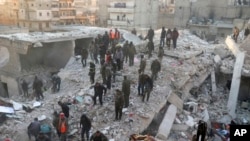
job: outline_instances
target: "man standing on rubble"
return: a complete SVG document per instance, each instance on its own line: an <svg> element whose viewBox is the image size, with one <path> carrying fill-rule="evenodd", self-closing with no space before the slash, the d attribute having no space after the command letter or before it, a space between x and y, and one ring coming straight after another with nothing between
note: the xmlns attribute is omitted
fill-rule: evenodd
<svg viewBox="0 0 250 141"><path fill-rule="evenodd" d="M154 49L154 43L151 41L149 41L146 47L147 47L148 51L148 58L151 58L152 56L152 52Z"/></svg>
<svg viewBox="0 0 250 141"><path fill-rule="evenodd" d="M142 72L143 74L146 67L146 60L144 59L144 55L141 55L140 65L139 68L141 70L141 74Z"/></svg>
<svg viewBox="0 0 250 141"><path fill-rule="evenodd" d="M163 57L164 53L164 51L163 47L159 47L158 56L159 61L162 62Z"/></svg>
<svg viewBox="0 0 250 141"><path fill-rule="evenodd" d="M116 49L115 57L117 65L117 69L119 72L122 68L123 54L122 50L120 45L118 45L117 44Z"/></svg>
<svg viewBox="0 0 250 141"><path fill-rule="evenodd" d="M96 83L94 87L94 98L93 96L94 105L96 105L96 97L100 98L99 99L100 104L102 107L103 103L102 98L104 92L105 96L107 91L107 90L104 86L97 82Z"/></svg>
<svg viewBox="0 0 250 141"><path fill-rule="evenodd" d="M68 127L68 120L65 116L64 113L60 113L59 121L58 128L60 136L60 141L67 141L67 137Z"/></svg>
<svg viewBox="0 0 250 141"><path fill-rule="evenodd" d="M101 67L100 71L103 82L102 80L103 85L104 84L106 84L106 67L107 65L104 60L101 60Z"/></svg>
<svg viewBox="0 0 250 141"><path fill-rule="evenodd" d="M122 83L122 91L124 94L124 106L126 109L129 105L129 103L130 89L131 84L130 80L127 79L127 76L124 76L124 79Z"/></svg>
<svg viewBox="0 0 250 141"><path fill-rule="evenodd" d="M52 84L53 82L52 90L53 94L55 92L59 92L60 89L61 79L57 74L54 74L52 77Z"/></svg>
<svg viewBox="0 0 250 141"><path fill-rule="evenodd" d="M162 27L162 29L160 39L160 47L164 47L165 43L166 32L165 27Z"/></svg>
<svg viewBox="0 0 250 141"><path fill-rule="evenodd" d="M116 89L115 100L115 120L121 120L122 115L122 111L124 104L124 97L122 93L123 92L118 89Z"/></svg>
<svg viewBox="0 0 250 141"><path fill-rule="evenodd" d="M134 45L132 41L131 41L129 45L128 51L129 57L129 66L133 66L134 64L134 57L136 53L136 50Z"/></svg>
<svg viewBox="0 0 250 141"><path fill-rule="evenodd" d="M169 50L170 48L170 47L172 36L172 32L169 28L166 33L166 43Z"/></svg>
<svg viewBox="0 0 250 141"><path fill-rule="evenodd" d="M146 38L150 39L149 40L149 42L153 42L154 32L154 31L150 25L150 29L148 31Z"/></svg>
<svg viewBox="0 0 250 141"><path fill-rule="evenodd" d="M95 64L92 62L88 63L90 64L89 72L88 75L90 76L90 80L91 84L94 84L95 80Z"/></svg>
<svg viewBox="0 0 250 141"><path fill-rule="evenodd" d="M152 73L151 78L154 80L156 80L158 75L158 71L159 73L161 69L161 64L158 59L156 59L152 62L151 67L151 71Z"/></svg>
<svg viewBox="0 0 250 141"><path fill-rule="evenodd" d="M28 97L29 96L28 93L28 84L25 79L23 79L21 85L24 97Z"/></svg>
<svg viewBox="0 0 250 141"><path fill-rule="evenodd" d="M38 120L38 118L34 118L34 121L29 124L28 128L28 132L29 140L31 140L31 136L34 136L37 140L37 137L40 131L40 128L41 124Z"/></svg>
<svg viewBox="0 0 250 141"><path fill-rule="evenodd" d="M247 38L250 33L249 27L247 27L244 32L245 40Z"/></svg>
<svg viewBox="0 0 250 141"><path fill-rule="evenodd" d="M111 64L107 64L106 68L105 72L106 70L105 75L106 73L106 85L108 90L112 89L111 88L111 83L112 75Z"/></svg>
<svg viewBox="0 0 250 141"><path fill-rule="evenodd" d="M87 48L83 47L81 51L81 62L84 68L85 67L86 67L87 64L88 52Z"/></svg>
<svg viewBox="0 0 250 141"><path fill-rule="evenodd" d="M177 39L179 36L179 34L176 28L175 27L172 33L172 37L174 50L175 48L176 50L177 44Z"/></svg>
<svg viewBox="0 0 250 141"><path fill-rule="evenodd" d="M86 134L86 137L87 141L89 141L89 132L91 128L91 120L84 114L82 114L80 121L80 128L82 129L81 132L81 141L85 141L84 134Z"/></svg>
<svg viewBox="0 0 250 141"><path fill-rule="evenodd" d="M196 141L205 141L206 134L207 130L207 123L201 120L199 120L198 125L199 123L196 136ZM199 140L199 139L201 135L201 140Z"/></svg>
<svg viewBox="0 0 250 141"><path fill-rule="evenodd" d="M144 93L144 89L145 77L145 73L144 75L140 69L138 71L139 75L138 82L138 96L142 96Z"/></svg>
<svg viewBox="0 0 250 141"><path fill-rule="evenodd" d="M62 101L58 101L58 105L61 107L63 114L64 112L65 117L69 118L69 108L67 104L65 103L60 102Z"/></svg>
<svg viewBox="0 0 250 141"><path fill-rule="evenodd" d="M123 52L123 59L125 62L126 63L127 63L128 57L128 52L129 44L127 39L126 41L122 48Z"/></svg>
<svg viewBox="0 0 250 141"><path fill-rule="evenodd" d="M150 94L153 88L153 81L148 75L144 75L145 79L144 77L145 81L144 85L145 89L144 87L145 91L145 93L144 93L142 98L142 102L144 102L145 96L147 96L147 102L149 100Z"/></svg>
<svg viewBox="0 0 250 141"><path fill-rule="evenodd" d="M33 90L36 96L36 98L37 100L44 99L43 92L42 93L43 82L36 77L38 76L35 76L33 83Z"/></svg>

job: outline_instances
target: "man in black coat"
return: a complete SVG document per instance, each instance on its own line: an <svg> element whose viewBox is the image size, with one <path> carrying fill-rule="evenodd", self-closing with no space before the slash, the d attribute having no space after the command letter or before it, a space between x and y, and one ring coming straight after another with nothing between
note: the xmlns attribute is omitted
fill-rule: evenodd
<svg viewBox="0 0 250 141"><path fill-rule="evenodd" d="M37 76L35 76L33 84L33 90L35 93L37 101L38 100L42 99L40 98L44 99L43 93L42 92L43 82L40 80L39 80Z"/></svg>
<svg viewBox="0 0 250 141"><path fill-rule="evenodd" d="M30 140L31 140L31 136L34 136L37 140L38 135L40 131L40 128L41 124L38 120L38 118L35 118L34 121L29 124L28 129L28 135Z"/></svg>
<svg viewBox="0 0 250 141"><path fill-rule="evenodd" d="M144 93L142 98L142 102L144 102L145 97L147 94L147 102L149 100L150 94L153 88L153 80L147 75L143 76L145 77L145 81L144 86L145 93Z"/></svg>
<svg viewBox="0 0 250 141"><path fill-rule="evenodd" d="M62 101L58 101L58 105L61 106L62 110L62 111L67 118L69 118L69 108L67 104L65 103L60 102Z"/></svg>
<svg viewBox="0 0 250 141"><path fill-rule="evenodd" d="M84 134L86 134L87 141L89 141L89 132L91 128L91 121L84 113L81 117L80 122L80 128L82 128L81 135L82 141L85 141Z"/></svg>
<svg viewBox="0 0 250 141"><path fill-rule="evenodd" d="M99 98L100 105L103 105L102 98L103 93L106 94L107 90L104 86L97 82L96 83L94 87L94 95L93 99L94 101L94 105L96 105L96 97L100 97Z"/></svg>
<svg viewBox="0 0 250 141"><path fill-rule="evenodd" d="M160 47L164 47L165 43L166 32L165 27L162 27L162 29L160 39Z"/></svg>
<svg viewBox="0 0 250 141"><path fill-rule="evenodd" d="M24 97L28 97L28 84L24 79L21 84L22 89Z"/></svg>
<svg viewBox="0 0 250 141"><path fill-rule="evenodd" d="M154 31L150 25L150 29L148 30L147 37L151 43L152 41L153 43Z"/></svg>

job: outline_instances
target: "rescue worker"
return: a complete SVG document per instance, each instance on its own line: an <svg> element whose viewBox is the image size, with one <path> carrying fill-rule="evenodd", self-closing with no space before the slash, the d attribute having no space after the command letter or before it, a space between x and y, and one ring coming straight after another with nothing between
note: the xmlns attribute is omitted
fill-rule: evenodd
<svg viewBox="0 0 250 141"><path fill-rule="evenodd" d="M90 64L89 72L88 75L90 76L90 80L91 84L94 84L95 80L95 64L92 62L88 63Z"/></svg>
<svg viewBox="0 0 250 141"><path fill-rule="evenodd" d="M120 37L121 39L120 32L116 27L115 29L115 34L114 32L115 39L115 43L119 43Z"/></svg>
<svg viewBox="0 0 250 141"><path fill-rule="evenodd" d="M117 89L116 88L115 101L115 120L121 120L122 115L122 111L124 104L124 97L122 93L122 91L121 91Z"/></svg>
<svg viewBox="0 0 250 141"><path fill-rule="evenodd" d="M99 131L97 131L91 136L90 141L108 141L108 139L104 134Z"/></svg>
<svg viewBox="0 0 250 141"><path fill-rule="evenodd" d="M126 64L127 62L129 53L128 52L129 44L127 39L125 43L126 44L124 44L122 49L123 51L123 58L124 56L123 60L125 61Z"/></svg>
<svg viewBox="0 0 250 141"><path fill-rule="evenodd" d="M136 53L136 50L134 45L132 41L131 41L129 45L128 51L129 57L129 66L133 66L134 64L134 57Z"/></svg>
<svg viewBox="0 0 250 141"><path fill-rule="evenodd" d="M40 127L40 133L41 133L45 135L46 139L51 140L52 133L52 129L50 125L46 123L43 123Z"/></svg>
<svg viewBox="0 0 250 141"><path fill-rule="evenodd" d="M85 135L86 133L86 137L87 141L89 141L89 132L91 128L91 120L84 114L83 113L80 119L80 128L82 129L81 132L81 141L85 141L84 133Z"/></svg>
<svg viewBox="0 0 250 141"><path fill-rule="evenodd" d="M146 38L148 38L149 42L153 42L154 32L154 31L150 25L150 29L148 31Z"/></svg>
<svg viewBox="0 0 250 141"><path fill-rule="evenodd" d="M151 78L154 80L156 80L158 75L158 71L159 73L161 69L161 64L158 59L155 59L151 64L151 71L152 73Z"/></svg>
<svg viewBox="0 0 250 141"><path fill-rule="evenodd" d="M105 69L106 73L105 71L106 77L106 85L108 90L112 89L111 88L111 84L112 74L111 66L109 63L106 67L106 71Z"/></svg>
<svg viewBox="0 0 250 141"><path fill-rule="evenodd" d="M145 79L144 77L145 80L144 85L145 89L144 87L145 94L144 92L142 99L142 101L143 103L146 95L147 97L147 99L146 99L148 102L150 95L150 94L153 88L153 81L148 75L144 75Z"/></svg>
<svg viewBox="0 0 250 141"><path fill-rule="evenodd" d="M141 70L141 74L142 72L143 74L146 67L146 60L144 59L144 55L141 55L140 65L139 68Z"/></svg>
<svg viewBox="0 0 250 141"><path fill-rule="evenodd" d="M102 107L103 103L102 98L104 92L105 96L107 91L107 90L104 86L97 82L96 83L94 87L94 98L93 96L94 105L96 105L96 97L100 98L99 99L100 104Z"/></svg>
<svg viewBox="0 0 250 141"><path fill-rule="evenodd" d="M169 28L166 33L166 43L169 50L170 48L170 47L172 36L172 32Z"/></svg>
<svg viewBox="0 0 250 141"><path fill-rule="evenodd" d="M233 30L233 38L237 44L237 40L239 35L239 28L235 26Z"/></svg>
<svg viewBox="0 0 250 141"><path fill-rule="evenodd" d="M66 141L67 139L68 125L68 120L65 116L64 113L60 113L59 121L58 128L60 135L60 141Z"/></svg>
<svg viewBox="0 0 250 141"><path fill-rule="evenodd" d="M165 43L166 32L165 27L162 27L162 29L160 39L160 47L164 47Z"/></svg>
<svg viewBox="0 0 250 141"><path fill-rule="evenodd" d="M88 52L87 48L85 48L83 47L81 51L81 62L84 68L85 67L86 67L87 64Z"/></svg>
<svg viewBox="0 0 250 141"><path fill-rule="evenodd" d="M154 43L151 41L149 41L147 45L148 53L148 58L151 58L152 56L152 52L154 49Z"/></svg>
<svg viewBox="0 0 250 141"><path fill-rule="evenodd" d="M52 89L53 94L54 92L58 92L60 90L61 78L56 74L55 73L52 77L52 85L53 83Z"/></svg>
<svg viewBox="0 0 250 141"><path fill-rule="evenodd" d="M33 91L35 92L36 98L37 100L44 99L43 92L42 93L43 82L36 77L38 76L35 76L33 83Z"/></svg>
<svg viewBox="0 0 250 141"><path fill-rule="evenodd" d="M29 140L31 140L31 136L34 136L36 140L40 131L40 128L41 124L38 120L38 118L34 118L34 121L30 123L28 127L27 128L28 132Z"/></svg>
<svg viewBox="0 0 250 141"><path fill-rule="evenodd" d="M21 85L24 97L28 97L29 96L28 93L28 84L25 79L23 79Z"/></svg>
<svg viewBox="0 0 250 141"><path fill-rule="evenodd" d="M160 61L161 63L163 58L164 52L164 51L163 47L159 47L158 54L158 58Z"/></svg>
<svg viewBox="0 0 250 141"><path fill-rule="evenodd" d="M103 36L103 41L105 48L105 50L107 50L109 45L109 36L107 31L105 31L105 34Z"/></svg>
<svg viewBox="0 0 250 141"><path fill-rule="evenodd" d="M109 40L111 46L114 42L114 31L113 33L112 29L110 29L109 34Z"/></svg>
<svg viewBox="0 0 250 141"><path fill-rule="evenodd" d="M172 33L172 37L174 50L175 48L176 50L177 44L177 39L179 36L179 34L176 28L175 27Z"/></svg>
<svg viewBox="0 0 250 141"><path fill-rule="evenodd" d="M199 123L196 136L196 141L205 141L206 134L207 130L207 123L201 120L199 120L198 125ZM199 139L201 135L201 140L199 140Z"/></svg>
<svg viewBox="0 0 250 141"><path fill-rule="evenodd" d="M65 103L60 102L62 101L58 101L58 105L61 107L63 114L64 112L65 117L69 118L69 108L67 104Z"/></svg>
<svg viewBox="0 0 250 141"><path fill-rule="evenodd" d="M123 57L123 53L120 45L118 46L117 47L115 57L117 65L117 70L119 71L122 69L121 66L122 68L121 64Z"/></svg>
<svg viewBox="0 0 250 141"><path fill-rule="evenodd" d="M129 101L130 93L131 84L130 80L127 79L127 76L124 76L124 79L122 83L122 91L124 95L124 106L126 109L129 105Z"/></svg>
<svg viewBox="0 0 250 141"><path fill-rule="evenodd" d="M53 119L52 124L56 130L58 136L60 139L60 133L58 128L59 124L59 113L56 112L58 111L54 111L53 115Z"/></svg>
<svg viewBox="0 0 250 141"><path fill-rule="evenodd" d="M144 90L145 76L147 74L143 74L139 68L138 73L139 73L138 84L138 96L142 96L144 94Z"/></svg>

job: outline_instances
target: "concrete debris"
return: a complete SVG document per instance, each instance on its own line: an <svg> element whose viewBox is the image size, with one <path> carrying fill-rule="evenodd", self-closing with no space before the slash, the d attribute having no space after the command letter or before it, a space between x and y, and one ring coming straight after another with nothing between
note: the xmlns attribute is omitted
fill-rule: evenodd
<svg viewBox="0 0 250 141"><path fill-rule="evenodd" d="M10 114L14 113L14 109L11 107L0 106L0 113L6 113Z"/></svg>

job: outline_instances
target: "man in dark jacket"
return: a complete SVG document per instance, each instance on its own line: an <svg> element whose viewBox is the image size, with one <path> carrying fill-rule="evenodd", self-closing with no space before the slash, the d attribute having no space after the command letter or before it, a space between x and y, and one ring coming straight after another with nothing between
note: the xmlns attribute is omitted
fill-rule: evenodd
<svg viewBox="0 0 250 141"><path fill-rule="evenodd" d="M161 69L161 64L158 59L156 59L152 62L151 67L151 71L152 73L151 78L154 80L156 80L158 75L158 71L159 73Z"/></svg>
<svg viewBox="0 0 250 141"><path fill-rule="evenodd" d="M152 56L152 52L154 49L154 43L151 41L149 41L147 45L148 51L148 58L151 58Z"/></svg>
<svg viewBox="0 0 250 141"><path fill-rule="evenodd" d="M124 59L122 59L126 62L124 63L127 63L128 57L128 52L129 44L127 40L123 46L122 51L123 49L123 55Z"/></svg>
<svg viewBox="0 0 250 141"><path fill-rule="evenodd" d="M101 67L100 71L102 78L103 81L101 82L104 84L106 84L106 67L107 65L104 60L101 60Z"/></svg>
<svg viewBox="0 0 250 141"><path fill-rule="evenodd" d="M197 132L197 136L196 141L199 141L200 135L201 137L201 141L205 141L206 134L207 130L207 123L201 120L199 120Z"/></svg>
<svg viewBox="0 0 250 141"><path fill-rule="evenodd" d="M148 31L146 38L150 39L148 40L152 42L153 42L154 32L154 31L150 25L150 29Z"/></svg>
<svg viewBox="0 0 250 141"><path fill-rule="evenodd" d="M175 27L172 33L172 37L174 49L177 47L177 39L179 36L179 34L176 28Z"/></svg>
<svg viewBox="0 0 250 141"><path fill-rule="evenodd" d="M82 140L80 141L85 141L84 134L86 134L87 141L89 141L89 132L91 128L91 121L84 113L81 117L80 122L80 128L82 128L81 135Z"/></svg>
<svg viewBox="0 0 250 141"><path fill-rule="evenodd" d="M104 134L99 131L97 131L91 136L90 141L108 141L108 139Z"/></svg>
<svg viewBox="0 0 250 141"><path fill-rule="evenodd" d="M150 94L153 88L153 80L147 75L144 76L145 78L144 88L145 86L144 90L145 88L145 94L143 94L142 101L143 103L146 95L147 97L147 102L149 100Z"/></svg>
<svg viewBox="0 0 250 141"><path fill-rule="evenodd" d="M85 67L86 67L87 64L88 52L87 48L85 48L83 47L81 51L81 62L84 68Z"/></svg>
<svg viewBox="0 0 250 141"><path fill-rule="evenodd" d="M67 104L65 103L60 102L62 101L58 101L58 105L61 106L62 112L64 113L65 117L69 118L69 108Z"/></svg>
<svg viewBox="0 0 250 141"><path fill-rule="evenodd" d="M90 64L89 73L88 75L90 76L90 81L92 85L95 81L95 64L92 62L88 63Z"/></svg>
<svg viewBox="0 0 250 141"><path fill-rule="evenodd" d="M93 99L94 101L94 105L96 105L96 97L99 97L99 101L101 106L103 105L102 99L103 93L106 94L107 90L104 86L97 82L96 83L94 87L94 95Z"/></svg>
<svg viewBox="0 0 250 141"><path fill-rule="evenodd" d="M28 97L29 96L28 93L28 83L23 79L22 83L21 84L22 89L24 97Z"/></svg>
<svg viewBox="0 0 250 141"><path fill-rule="evenodd" d="M112 89L111 88L111 84L112 74L112 69L111 71L112 67L111 69L111 64L108 64L106 67L106 71L105 69L106 73L105 71L106 77L106 85L108 90Z"/></svg>
<svg viewBox="0 0 250 141"><path fill-rule="evenodd" d="M52 92L58 92L60 90L61 78L56 74L55 73L52 77L52 81L53 85L52 88Z"/></svg>
<svg viewBox="0 0 250 141"><path fill-rule="evenodd" d="M28 135L30 140L31 140L31 136L34 136L37 140L38 135L40 131L40 128L41 124L38 120L38 118L35 118L34 121L29 124L28 129Z"/></svg>
<svg viewBox="0 0 250 141"><path fill-rule="evenodd" d="M109 36L107 31L105 31L105 34L103 36L103 41L105 48L105 50L107 50L109 45Z"/></svg>
<svg viewBox="0 0 250 141"><path fill-rule="evenodd" d="M248 27L247 27L244 32L245 40L250 33L250 31Z"/></svg>
<svg viewBox="0 0 250 141"><path fill-rule="evenodd" d="M124 76L124 79L122 83L122 91L124 95L124 106L126 109L129 105L129 103L130 89L131 84L130 80L127 79L127 76Z"/></svg>
<svg viewBox="0 0 250 141"><path fill-rule="evenodd" d="M134 45L133 42L130 42L128 50L129 58L129 66L133 66L134 64L134 57L136 53L136 50Z"/></svg>
<svg viewBox="0 0 250 141"><path fill-rule="evenodd" d="M164 47L165 43L166 32L165 27L162 27L162 29L160 39L160 47Z"/></svg>
<svg viewBox="0 0 250 141"><path fill-rule="evenodd" d="M140 65L139 68L141 70L141 74L142 72L143 74L146 67L146 60L144 59L144 55L141 55Z"/></svg>
<svg viewBox="0 0 250 141"><path fill-rule="evenodd" d="M122 93L122 91L121 91L117 89L116 88L115 101L115 120L121 120L122 115L122 111L124 104L124 97Z"/></svg>
<svg viewBox="0 0 250 141"><path fill-rule="evenodd" d="M164 55L164 51L163 47L159 47L158 55L158 59L159 59L161 63Z"/></svg>
<svg viewBox="0 0 250 141"><path fill-rule="evenodd" d="M144 90L145 76L147 74L143 74L139 68L138 73L139 73L138 84L138 94L139 96L143 96L144 94Z"/></svg>
<svg viewBox="0 0 250 141"><path fill-rule="evenodd" d="M37 100L44 99L43 93L42 90L43 85L42 81L37 78L37 76L35 76L33 84L33 91L35 92L36 98Z"/></svg>

